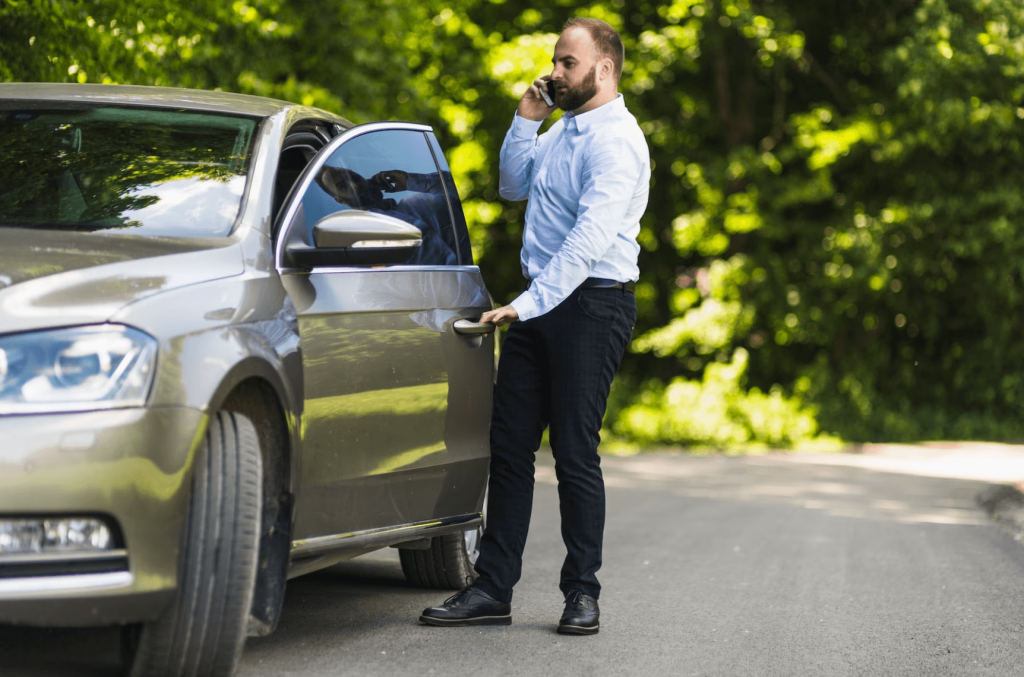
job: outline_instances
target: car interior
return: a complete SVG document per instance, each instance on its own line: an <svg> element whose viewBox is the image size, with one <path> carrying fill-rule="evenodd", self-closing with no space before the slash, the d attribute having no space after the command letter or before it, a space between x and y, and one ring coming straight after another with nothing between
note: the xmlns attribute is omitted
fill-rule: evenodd
<svg viewBox="0 0 1024 677"><path fill-rule="evenodd" d="M315 156L336 134L336 129L324 123L313 121L296 123L283 141L274 190L273 209L275 224L290 191L307 165Z"/></svg>

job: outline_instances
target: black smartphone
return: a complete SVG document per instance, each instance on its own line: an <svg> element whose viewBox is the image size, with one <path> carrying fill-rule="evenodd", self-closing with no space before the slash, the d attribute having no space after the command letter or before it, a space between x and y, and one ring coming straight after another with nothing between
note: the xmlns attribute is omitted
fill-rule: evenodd
<svg viewBox="0 0 1024 677"><path fill-rule="evenodd" d="M545 86L539 90L547 106L554 107L555 88L553 81L549 80L545 82Z"/></svg>

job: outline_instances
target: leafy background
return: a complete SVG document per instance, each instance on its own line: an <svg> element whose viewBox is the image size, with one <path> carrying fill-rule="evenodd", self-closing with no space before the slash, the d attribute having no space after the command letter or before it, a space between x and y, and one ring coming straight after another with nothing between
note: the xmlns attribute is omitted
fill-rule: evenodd
<svg viewBox="0 0 1024 677"><path fill-rule="evenodd" d="M606 431L623 445L673 444L742 450L869 441L939 438L1011 439L1024 437L1024 348L1021 317L1024 237L1017 225L1024 211L1021 134L1024 130L1024 5L1017 0L730 0L613 0L591 4L502 0L376 0L122 1L8 0L0 6L0 80L127 83L219 89L277 97L338 111L353 121L412 119L434 124L445 145L471 224L476 256L497 301L512 300L522 286L518 264L524 204L501 202L497 192L497 152L525 83L547 70L559 28L573 14L604 19L621 31L628 52L621 89L648 138L654 166L650 205L642 222L638 325L611 399Z"/></svg>

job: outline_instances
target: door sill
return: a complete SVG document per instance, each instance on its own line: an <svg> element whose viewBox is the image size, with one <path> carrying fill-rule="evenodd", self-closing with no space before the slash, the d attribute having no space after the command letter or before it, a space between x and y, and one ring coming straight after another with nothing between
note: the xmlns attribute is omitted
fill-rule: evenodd
<svg viewBox="0 0 1024 677"><path fill-rule="evenodd" d="M392 545L471 529L481 525L482 516L479 512L395 526L297 540L292 542L288 579L293 578L369 552Z"/></svg>

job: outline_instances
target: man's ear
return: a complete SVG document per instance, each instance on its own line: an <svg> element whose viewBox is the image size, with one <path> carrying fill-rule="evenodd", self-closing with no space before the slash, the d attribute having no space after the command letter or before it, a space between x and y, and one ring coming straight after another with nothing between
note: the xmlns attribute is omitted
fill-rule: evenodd
<svg viewBox="0 0 1024 677"><path fill-rule="evenodd" d="M602 80L614 79L614 65L611 59L606 57L601 60L599 68L600 76Z"/></svg>

